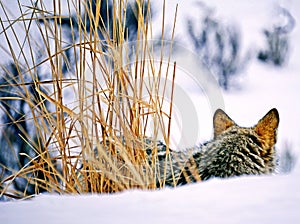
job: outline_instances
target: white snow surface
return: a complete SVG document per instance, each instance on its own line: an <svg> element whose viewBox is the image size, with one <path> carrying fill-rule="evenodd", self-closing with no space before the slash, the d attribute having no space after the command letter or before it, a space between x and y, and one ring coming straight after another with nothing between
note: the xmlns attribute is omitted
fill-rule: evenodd
<svg viewBox="0 0 300 224"><path fill-rule="evenodd" d="M280 117L277 148L282 149L286 142L290 143L294 153L298 158L298 162L290 174L276 174L269 176L251 176L226 179L213 179L202 183L192 184L174 189L168 188L156 191L129 190L124 192L108 195L72 195L66 196L45 194L39 195L32 199L24 201L13 201L0 203L0 223L16 223L94 223L98 222L107 223L263 223L300 223L300 133L299 129L300 121L300 49L300 31L299 27L300 15L300 2L295 0L281 1L252 1L214 0L206 1L208 5L215 6L217 17L229 22L233 21L241 27L245 48L255 49L260 46L264 46L263 37L261 30L267 24L272 23L272 9L278 4L289 9L296 20L296 26L291 35L291 51L289 63L285 67L277 69L269 65L262 64L252 58L251 62L241 76L241 89L223 93L226 112L239 124L243 126L250 126L254 124L274 106L278 109ZM186 30L182 21L190 16L197 15L194 11L192 0L184 4L180 1L177 22L176 34L184 41L184 34ZM211 123L212 115L208 112L197 115L205 120L200 120L207 131L202 138L209 138L212 130ZM167 12L171 14L165 18L170 18L174 15L175 1L167 1ZM200 93L191 91L191 98L198 98Z"/></svg>
<svg viewBox="0 0 300 224"><path fill-rule="evenodd" d="M192 184L174 189L166 189L158 191L150 191L132 190L117 194L109 195L65 196L45 195L41 195L31 200L19 202L9 202L0 204L0 217L1 223L29 223L34 224L42 223L46 224L55 223L71 223L75 224L90 223L164 223L244 223L299 223L300 217L300 207L299 174L284 175L262 177L264 176L235 178L224 180L216 179L202 183Z"/></svg>

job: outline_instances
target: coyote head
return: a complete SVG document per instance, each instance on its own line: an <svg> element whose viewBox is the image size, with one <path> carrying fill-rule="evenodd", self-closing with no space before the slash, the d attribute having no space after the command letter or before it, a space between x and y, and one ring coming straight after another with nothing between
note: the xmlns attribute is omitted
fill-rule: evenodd
<svg viewBox="0 0 300 224"><path fill-rule="evenodd" d="M219 109L215 112L213 121L214 131L214 140L218 140L220 142L229 142L235 146L228 146L228 149L232 148L237 149L240 151L248 151L246 154L259 156L263 161L266 172L270 171L274 168L273 164L275 155L274 148L277 138L277 130L279 123L279 114L277 109L273 108L262 118L258 122L255 126L248 128L238 126L225 112Z"/></svg>

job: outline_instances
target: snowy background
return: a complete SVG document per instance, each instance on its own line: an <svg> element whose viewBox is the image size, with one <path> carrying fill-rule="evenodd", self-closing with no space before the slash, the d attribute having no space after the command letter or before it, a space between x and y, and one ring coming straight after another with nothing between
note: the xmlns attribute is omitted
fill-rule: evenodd
<svg viewBox="0 0 300 224"><path fill-rule="evenodd" d="M298 161L291 173L268 176L242 177L223 180L216 179L201 183L193 184L175 189L166 189L158 191L148 191L132 190L112 195L61 196L55 195L40 195L30 200L0 203L0 223L83 223L92 222L115 223L256 223L300 223L300 165ZM299 101L300 93L300 25L300 2L296 0L278 1L255 1L214 0L206 2L207 6L214 8L215 17L227 23L234 23L240 28L242 41L243 52L250 50L254 52L265 44L261 30L277 22L276 9L279 5L289 10L295 19L296 25L290 35L290 49L288 63L282 67L277 68L271 65L259 62L256 58L251 58L250 62L237 78L240 88L222 92L226 113L241 126L252 126L274 106L278 109L280 117L277 146L279 153L289 144L296 158L300 159L300 105ZM189 41L186 37L186 20L194 16L197 18L199 11L195 6L196 2L188 1L178 1L178 14L176 27L175 38L188 46ZM201 128L199 136L200 141L211 138L212 130L212 111L202 107L197 116ZM168 28L172 27L176 1L167 1L166 21ZM196 91L192 88L186 88L196 106L199 99L204 97L202 93ZM154 23L161 28L161 14L157 11ZM155 0L154 4L156 11L163 4Z"/></svg>

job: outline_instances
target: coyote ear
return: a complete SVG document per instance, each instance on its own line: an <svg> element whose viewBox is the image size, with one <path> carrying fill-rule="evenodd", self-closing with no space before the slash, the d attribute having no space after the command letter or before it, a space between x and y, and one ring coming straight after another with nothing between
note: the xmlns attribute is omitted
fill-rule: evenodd
<svg viewBox="0 0 300 224"><path fill-rule="evenodd" d="M231 127L235 125L235 123L223 110L219 109L215 112L213 119L214 134L214 138L215 138L221 134L226 130Z"/></svg>
<svg viewBox="0 0 300 224"><path fill-rule="evenodd" d="M277 109L274 108L268 112L257 124L254 128L255 131L264 142L265 143L267 147L271 147L276 143L277 135L277 130L279 123L279 114L277 110Z"/></svg>

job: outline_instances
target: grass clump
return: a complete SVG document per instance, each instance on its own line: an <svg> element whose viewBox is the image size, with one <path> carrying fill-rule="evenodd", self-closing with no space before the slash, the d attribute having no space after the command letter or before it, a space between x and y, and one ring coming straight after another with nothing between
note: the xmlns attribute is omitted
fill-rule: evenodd
<svg viewBox="0 0 300 224"><path fill-rule="evenodd" d="M163 133L164 139L168 149L172 109L172 100L168 102L164 98L172 98L173 88L168 93L166 80L174 81L176 65L170 62L170 55L165 56L164 39L164 25L162 25L162 40L152 41L151 1L98 1L94 0L80 1L67 0L50 3L43 1L32 2L28 5L22 5L19 0L16 5L21 16L13 18L9 7L1 3L0 35L5 44L1 44L2 52L10 60L10 64L1 64L2 70L0 88L1 116L5 118L1 120L1 139L3 146L1 157L1 196L16 198L26 198L41 192L74 193L98 192L103 193L119 191L132 188L153 189L157 188L156 178L158 174L156 169L157 153L156 139L159 132ZM153 141L148 141L145 137L150 130Z"/></svg>

